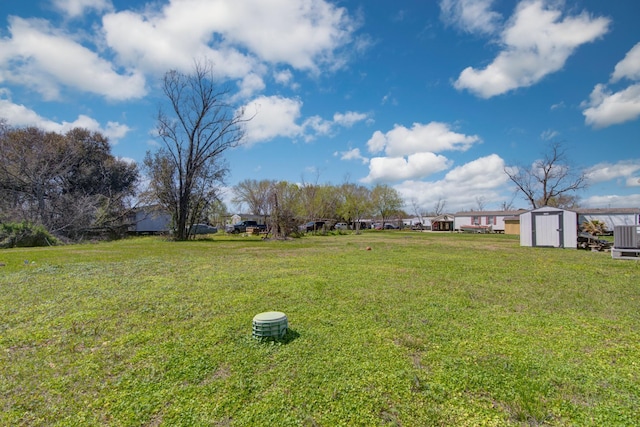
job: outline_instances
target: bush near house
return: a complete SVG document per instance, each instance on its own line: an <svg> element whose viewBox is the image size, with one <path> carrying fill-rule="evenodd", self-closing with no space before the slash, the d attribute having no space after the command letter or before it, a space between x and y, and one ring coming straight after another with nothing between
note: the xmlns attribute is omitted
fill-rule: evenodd
<svg viewBox="0 0 640 427"><path fill-rule="evenodd" d="M588 221L584 221L581 227L585 232L591 234L595 236L603 235L607 233L608 229L607 225L603 222L599 220L592 220Z"/></svg>

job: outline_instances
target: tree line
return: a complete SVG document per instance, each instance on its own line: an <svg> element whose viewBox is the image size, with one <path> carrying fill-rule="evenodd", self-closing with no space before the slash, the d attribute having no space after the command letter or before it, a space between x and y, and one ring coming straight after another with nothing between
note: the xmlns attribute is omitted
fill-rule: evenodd
<svg viewBox="0 0 640 427"><path fill-rule="evenodd" d="M362 185L351 183L344 183L340 185L295 184L284 181L247 179L233 187L233 202L238 208L245 207L251 214L263 217L273 237L283 237L295 232L300 223L318 220L343 221L353 226L358 232L362 219L374 217L379 218L383 223L406 215L402 210L404 203L399 193L389 185L377 184L371 189Z"/></svg>
<svg viewBox="0 0 640 427"><path fill-rule="evenodd" d="M0 121L0 223L25 223L37 225L58 236L74 240L97 235L119 236L124 234L131 225L134 202L158 206L171 216L175 240L190 239L193 225L226 210L220 196L229 170L224 158L225 152L242 144L245 139L245 124L254 117L241 108L235 107L228 87L218 87L211 63L195 61L192 73L184 73L173 70L166 73L161 83L165 102L158 110L156 135L162 144L158 150L147 153L142 166L148 185L143 191L137 191L141 174L137 165L112 156L107 138L98 132L77 128L61 134L32 127L14 128ZM350 183L339 185L296 184L271 180L245 180L234 187L234 204L247 207L250 213L265 217L273 237L288 236L301 222L322 219L335 219L358 225L363 218L376 217L384 223L391 218L406 215L401 209L404 203L398 192L388 185L378 184L372 188ZM562 143L551 144L548 153L529 167L508 167L503 171L534 208L544 205L570 207L578 202L573 193L586 186L586 175L568 165L568 156ZM446 202L440 198L433 209L436 215L443 212ZM424 215L416 201L411 201L417 217ZM477 197L478 207L484 205L484 199Z"/></svg>
<svg viewBox="0 0 640 427"><path fill-rule="evenodd" d="M124 224L130 205L129 198L134 195L139 177L137 166L112 156L107 138L99 133L79 128L73 129L63 134L44 131L35 127L17 128L8 126L4 121L0 126L0 222L30 223L43 226L51 233L60 237L76 240L85 236L101 234L119 235L126 231Z"/></svg>
<svg viewBox="0 0 640 427"><path fill-rule="evenodd" d="M123 236L134 223L136 204L155 205L171 215L174 239L183 241L191 236L191 226L201 219L206 210L221 203L217 192L228 171L223 155L227 149L238 146L245 136L242 124L249 120L242 109L236 109L230 102L229 89L216 87L211 64L196 62L192 73L183 73L173 70L166 73L162 81L162 89L165 101L158 111L156 135L163 145L157 151L147 153L140 172L137 165L112 156L108 139L100 133L78 128L63 134L45 131L36 127L14 128L0 121L0 224L15 223L33 224L35 228L43 227L52 235L72 240L105 235L112 237ZM142 171L149 186L138 192ZM13 230L23 230L25 227L4 227ZM4 238L0 229L0 241Z"/></svg>

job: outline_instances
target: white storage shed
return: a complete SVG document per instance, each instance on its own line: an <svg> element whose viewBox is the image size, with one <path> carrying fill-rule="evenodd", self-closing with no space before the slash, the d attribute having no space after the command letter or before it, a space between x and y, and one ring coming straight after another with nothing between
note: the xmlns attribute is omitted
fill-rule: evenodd
<svg viewBox="0 0 640 427"><path fill-rule="evenodd" d="M521 246L541 247L552 247L577 249L577 212L546 206L520 214L520 242Z"/></svg>

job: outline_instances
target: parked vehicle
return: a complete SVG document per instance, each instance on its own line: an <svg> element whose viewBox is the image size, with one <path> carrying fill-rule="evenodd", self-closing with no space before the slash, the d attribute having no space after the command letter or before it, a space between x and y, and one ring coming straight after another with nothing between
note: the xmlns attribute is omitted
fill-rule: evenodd
<svg viewBox="0 0 640 427"><path fill-rule="evenodd" d="M347 223L343 222L339 222L335 224L334 228L337 230L346 230L349 228Z"/></svg>
<svg viewBox="0 0 640 427"><path fill-rule="evenodd" d="M311 221L303 225L299 226L299 230L303 232L307 232L314 231L322 230L326 224L322 221Z"/></svg>
<svg viewBox="0 0 640 427"><path fill-rule="evenodd" d="M218 232L218 231L217 227L211 226L207 224L194 224L191 228L190 232L197 235L200 234L214 234Z"/></svg>
<svg viewBox="0 0 640 427"><path fill-rule="evenodd" d="M399 227L391 223L385 223L384 226L380 223L376 223L378 224L374 224L373 227L376 230L382 230L383 228L387 230L392 229L399 229Z"/></svg>
<svg viewBox="0 0 640 427"><path fill-rule="evenodd" d="M226 227L226 232L231 233L245 233L247 230L247 228L256 228L261 231L266 231L266 225L262 224L258 224L257 221L246 220L239 223Z"/></svg>
<svg viewBox="0 0 640 427"><path fill-rule="evenodd" d="M372 228L371 222L367 221L357 221L359 222L354 222L352 227L353 227L354 230L363 230Z"/></svg>

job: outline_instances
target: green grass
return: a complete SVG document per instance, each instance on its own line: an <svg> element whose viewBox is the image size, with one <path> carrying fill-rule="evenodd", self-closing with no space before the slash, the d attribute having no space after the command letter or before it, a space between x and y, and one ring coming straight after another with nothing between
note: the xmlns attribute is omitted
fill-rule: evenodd
<svg viewBox="0 0 640 427"><path fill-rule="evenodd" d="M0 337L0 425L25 426L471 426L632 426L640 417L640 265L634 261L612 260L609 254L574 250L522 248L515 236L390 232L349 235L310 236L289 241L265 241L251 237L215 235L213 239L179 243L149 237L100 244L0 251ZM262 342L250 337L253 315L275 309L288 315L290 331L282 342Z"/></svg>

